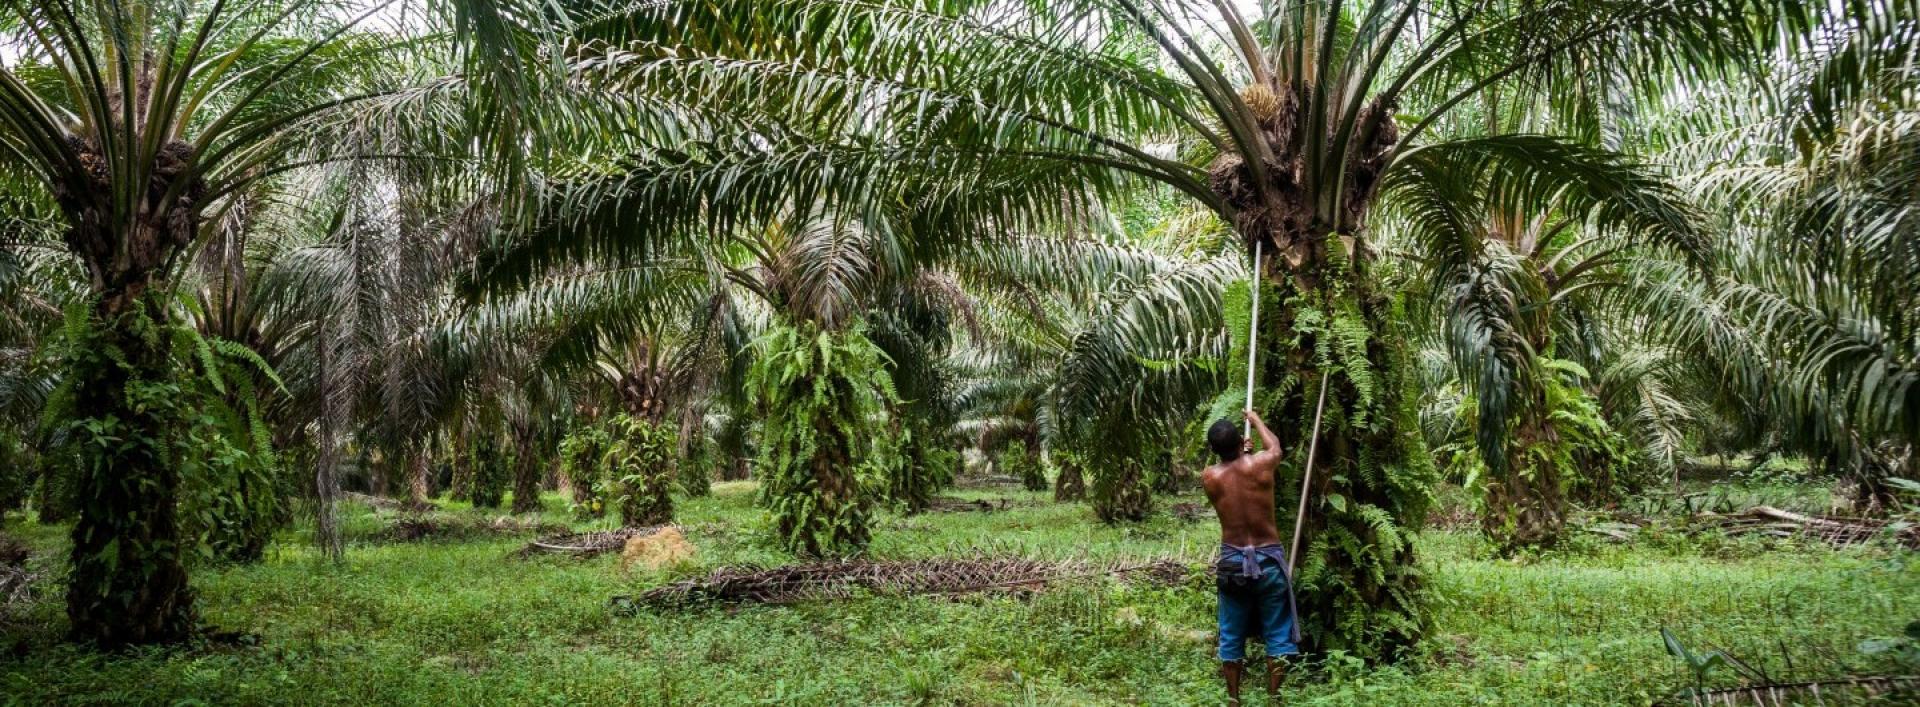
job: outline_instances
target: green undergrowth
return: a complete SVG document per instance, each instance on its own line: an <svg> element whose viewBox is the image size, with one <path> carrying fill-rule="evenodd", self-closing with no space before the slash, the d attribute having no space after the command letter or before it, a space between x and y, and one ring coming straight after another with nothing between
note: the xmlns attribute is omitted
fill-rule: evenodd
<svg viewBox="0 0 1920 707"><path fill-rule="evenodd" d="M1217 704L1221 696L1212 659L1213 599L1208 580L1171 588L1083 582L1028 598L874 597L782 607L713 608L625 617L610 611L606 600L726 564L786 564L750 483L722 483L710 497L679 499L675 510L697 552L691 563L655 572L623 569L619 557L513 559L530 533L476 534L397 543L384 532L389 517L349 503L347 560L339 566L322 563L310 548L304 525L284 532L261 564L194 568L193 581L208 623L246 636L163 652L103 656L66 646L57 579L0 624L0 702L132 704ZM1920 572L1911 554L1875 548L1840 551L1794 544L1587 543L1521 560L1496 559L1467 532L1431 531L1421 537L1436 626L1413 660L1394 667L1364 666L1335 655L1290 678L1291 705L1643 704L1689 685L1686 669L1667 655L1658 631L1666 626L1690 646L1722 649L1787 679L1895 672L1892 658L1858 652L1862 639L1893 634L1920 614ZM1200 563L1217 537L1207 521L1183 522L1165 514L1131 527L1101 527L1085 505L1050 503L1049 494L985 488L954 493L965 498L1014 498L1010 511L876 516L871 553L882 558L909 558L981 551L1109 560L1175 555ZM15 521L7 529L37 551L30 567L58 574L65 529ZM591 530L551 496L541 520ZM449 503L444 514L486 524L502 514Z"/></svg>

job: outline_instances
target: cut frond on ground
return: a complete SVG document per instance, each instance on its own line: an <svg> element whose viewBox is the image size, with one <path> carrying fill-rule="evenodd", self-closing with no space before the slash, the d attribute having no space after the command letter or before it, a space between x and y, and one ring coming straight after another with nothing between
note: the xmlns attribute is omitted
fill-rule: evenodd
<svg viewBox="0 0 1920 707"><path fill-rule="evenodd" d="M1910 520L1853 518L1802 514L1767 506L1756 506L1745 511L1731 514L1700 513L1686 519L1682 528L1688 532L1719 532L1731 536L1756 536L1776 538L1810 538L1838 548L1844 548L1884 540L1911 550L1920 550L1920 526ZM1649 519L1620 516L1587 523L1580 529L1620 542L1630 541L1643 529L1659 522Z"/></svg>
<svg viewBox="0 0 1920 707"><path fill-rule="evenodd" d="M384 539L396 542L410 542L437 539L455 539L486 535L533 533L550 534L565 532L566 526L534 520L525 520L509 516L500 516L487 521L446 514L430 513L403 515L395 520L383 534Z"/></svg>
<svg viewBox="0 0 1920 707"><path fill-rule="evenodd" d="M982 475L960 478L955 481L955 488L991 488L1013 486L1022 486L1023 480L1018 477L1007 475Z"/></svg>
<svg viewBox="0 0 1920 707"><path fill-rule="evenodd" d="M0 618L4 618L15 606L30 598L32 586L40 576L28 570L26 564L31 553L25 545L9 537L0 536Z"/></svg>
<svg viewBox="0 0 1920 707"><path fill-rule="evenodd" d="M948 497L940 497L933 500L927 509L930 512L987 512L1004 511L1019 506L1032 504L1008 498L986 499L963 499Z"/></svg>
<svg viewBox="0 0 1920 707"><path fill-rule="evenodd" d="M1194 522L1212 518L1216 515L1210 506L1196 502L1180 502L1172 505L1169 509L1170 514L1176 519L1185 522Z"/></svg>
<svg viewBox="0 0 1920 707"><path fill-rule="evenodd" d="M631 538L658 533L665 525L633 528L624 528L608 531L546 535L531 541L516 554L522 557L543 554L570 555L585 558L623 549Z"/></svg>
<svg viewBox="0 0 1920 707"><path fill-rule="evenodd" d="M401 510L404 505L402 501L396 499L355 492L345 492L342 497L346 500L365 505L376 510L389 511Z"/></svg>
<svg viewBox="0 0 1920 707"><path fill-rule="evenodd" d="M1182 582L1188 573L1184 563L1170 559L1108 562L1048 561L1020 557L973 557L894 561L848 561L809 563L769 569L750 567L721 568L706 577L673 583L633 596L616 596L611 603L617 610L630 611L640 608L670 608L711 602L777 604L850 598L862 592L893 595L949 595L982 592L1033 592L1059 582L1100 577L1120 577L1172 585Z"/></svg>
<svg viewBox="0 0 1920 707"><path fill-rule="evenodd" d="M1662 703L1666 705L1776 705L1797 704L1810 699L1823 705L1827 699L1854 699L1885 700L1887 704L1902 704L1905 699L1920 698L1920 676L1877 676L1873 677L1850 677L1780 684L1768 684L1702 691L1683 695Z"/></svg>
<svg viewBox="0 0 1920 707"><path fill-rule="evenodd" d="M1811 537L1838 547L1845 547L1864 543L1880 538L1886 538L1908 549L1920 549L1920 527L1897 520L1831 517L1804 515L1766 506L1757 506L1739 514L1726 516L1702 516L1696 518L1696 524L1736 535L1756 534L1777 537Z"/></svg>

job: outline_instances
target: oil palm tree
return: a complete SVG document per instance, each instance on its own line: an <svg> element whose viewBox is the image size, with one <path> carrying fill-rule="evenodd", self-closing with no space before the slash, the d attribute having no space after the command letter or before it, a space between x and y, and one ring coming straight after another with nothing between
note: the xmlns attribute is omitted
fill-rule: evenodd
<svg viewBox="0 0 1920 707"><path fill-rule="evenodd" d="M10 171L31 175L32 189L58 206L67 247L81 263L91 299L90 340L75 350L98 352L69 362L72 408L96 427L81 447L78 497L84 499L75 528L67 608L74 637L108 646L168 641L182 638L195 623L173 508L179 474L165 460L169 421L129 397L167 379L176 369L157 332L171 325L168 288L208 230L237 207L249 185L309 165L341 160L431 155L473 157L472 145L488 145L492 154L521 154L520 109L539 73L522 71L530 28L509 19L551 17L482 1L436 4L433 15L450 30L423 44L401 31L382 33L359 30L383 5L336 7L300 0L242 7L220 2L137 3L118 0L60 0L10 5L6 25L7 65L0 73L0 155ZM462 69L463 79L423 83L400 58L415 47Z"/></svg>
<svg viewBox="0 0 1920 707"><path fill-rule="evenodd" d="M1726 268L1708 277L1688 278L1666 270L1646 273L1644 285L1660 295L1646 300L1645 320L1716 378L1736 382L1718 403L1751 422L1758 408L1764 431L1785 448L1808 455L1856 482L1860 511L1883 510L1892 499L1885 478L1913 474L1920 459L1920 319L1920 253L1914 219L1920 204L1910 186L1920 175L1920 7L1909 0L1889 0L1824 7L1816 28L1796 37L1766 74L1672 106L1644 140L1678 171L1726 233Z"/></svg>
<svg viewBox="0 0 1920 707"><path fill-rule="evenodd" d="M1524 162L1488 158L1461 140L1419 151L1382 186L1389 205L1384 230L1406 240L1396 246L1417 255L1415 273L1430 292L1440 334L1471 409L1462 409L1472 440L1455 459L1470 487L1483 490L1482 530L1504 548L1551 545L1559 538L1570 490L1585 480L1606 484L1614 435L1589 391L1589 375L1580 367L1582 322L1602 314L1600 293L1631 281L1619 271L1661 247L1704 264L1710 249L1678 192L1651 170L1614 153L1561 139L1538 137ZM1562 342L1557 332L1573 334Z"/></svg>

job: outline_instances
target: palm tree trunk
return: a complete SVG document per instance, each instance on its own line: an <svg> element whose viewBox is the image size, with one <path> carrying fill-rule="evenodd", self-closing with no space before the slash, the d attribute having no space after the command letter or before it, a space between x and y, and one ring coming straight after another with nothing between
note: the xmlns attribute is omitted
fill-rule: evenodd
<svg viewBox="0 0 1920 707"><path fill-rule="evenodd" d="M143 387L167 385L173 364L164 337L148 336L163 312L135 293L111 291L102 296L94 314L92 340L74 362L74 408L82 419L119 422L115 435L123 441L110 449L88 445L81 448L73 496L78 510L73 531L67 607L72 637L107 648L178 641L187 638L196 623L193 600L182 558L182 543L176 513L180 474L166 450L174 427L165 408L135 403L128 397Z"/></svg>
<svg viewBox="0 0 1920 707"><path fill-rule="evenodd" d="M408 451L407 456L409 468L409 508L420 509L430 506L431 488L431 470L429 445L422 443Z"/></svg>
<svg viewBox="0 0 1920 707"><path fill-rule="evenodd" d="M1054 486L1054 498L1056 502L1072 502L1084 499L1086 491L1083 473L1077 460L1064 455L1056 457L1059 469Z"/></svg>
<svg viewBox="0 0 1920 707"><path fill-rule="evenodd" d="M1482 532L1505 552L1525 547L1547 547L1557 543L1564 523L1565 497L1562 486L1561 469L1551 461L1532 453L1536 449L1553 446L1556 432L1550 419L1546 418L1544 395L1539 395L1523 421L1511 432L1506 451L1506 472L1489 478L1482 516Z"/></svg>
<svg viewBox="0 0 1920 707"><path fill-rule="evenodd" d="M324 556L338 561L343 555L344 547L337 515L338 499L341 494L338 471L343 443L339 427L347 415L345 396L336 390L339 376L334 359L333 343L328 337L329 329L323 322L315 336L316 355L322 412L318 422L319 436L315 472L316 538Z"/></svg>
<svg viewBox="0 0 1920 707"><path fill-rule="evenodd" d="M1394 657L1417 643L1426 626L1412 537L1424 523L1429 489L1439 478L1419 433L1412 366L1398 302L1382 293L1365 266L1332 249L1345 239L1330 237L1316 243L1299 265L1269 268L1261 311L1277 313L1263 325L1259 391L1273 391L1256 401L1280 437L1287 456L1276 486L1282 527L1291 527L1302 473L1323 373L1328 387L1296 577L1303 631L1311 650L1341 649L1368 659Z"/></svg>
<svg viewBox="0 0 1920 707"><path fill-rule="evenodd" d="M515 424L513 437L516 446L514 490L511 512L515 514L531 513L540 510L539 491L542 469L536 448L534 431L531 424Z"/></svg>

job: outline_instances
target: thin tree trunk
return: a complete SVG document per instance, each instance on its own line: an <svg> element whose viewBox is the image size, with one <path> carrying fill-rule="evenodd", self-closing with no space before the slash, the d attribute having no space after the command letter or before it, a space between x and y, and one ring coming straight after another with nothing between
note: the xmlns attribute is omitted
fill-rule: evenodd
<svg viewBox="0 0 1920 707"><path fill-rule="evenodd" d="M344 547L337 515L340 488L338 474L341 453L340 424L346 413L347 400L338 387L339 368L329 327L323 320L316 335L318 377L322 412L319 422L318 453L315 466L316 540L324 556L337 561L343 557Z"/></svg>

